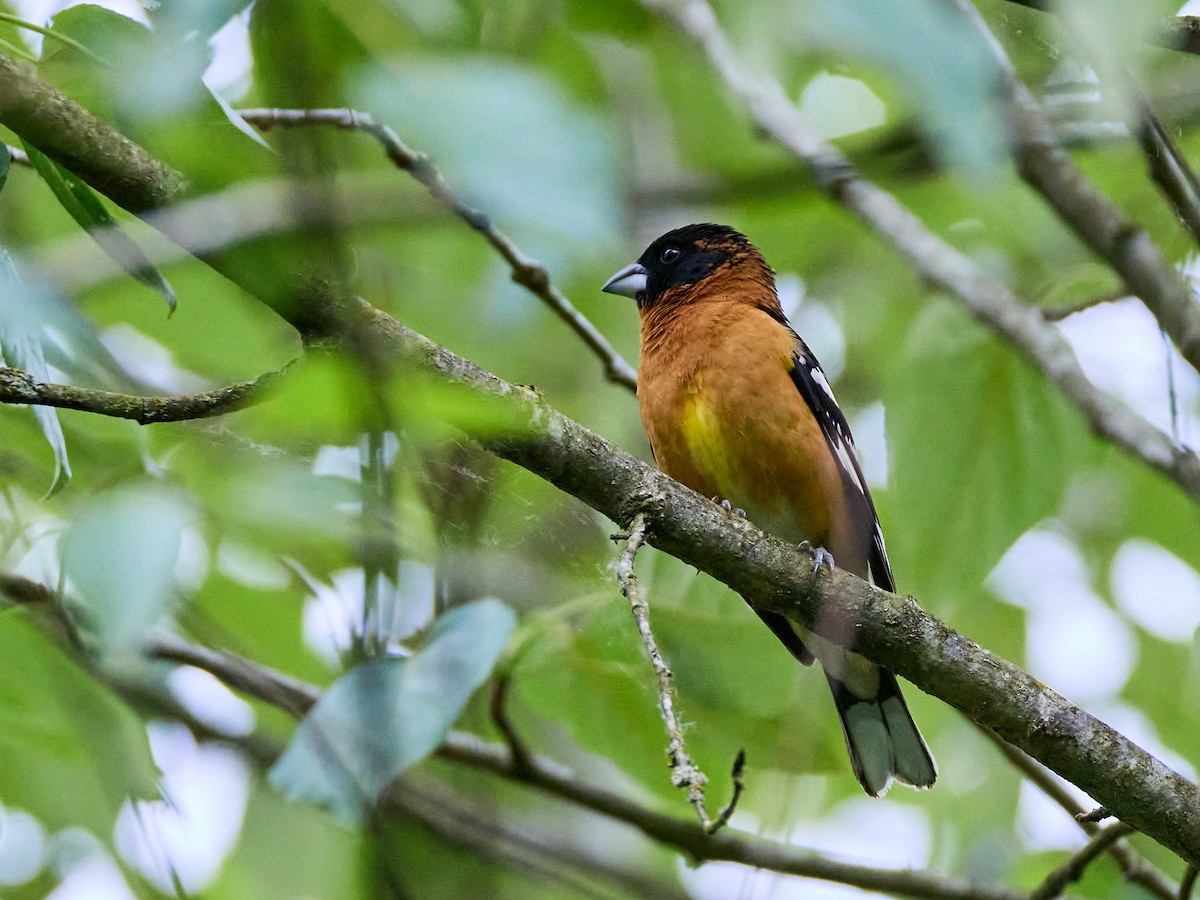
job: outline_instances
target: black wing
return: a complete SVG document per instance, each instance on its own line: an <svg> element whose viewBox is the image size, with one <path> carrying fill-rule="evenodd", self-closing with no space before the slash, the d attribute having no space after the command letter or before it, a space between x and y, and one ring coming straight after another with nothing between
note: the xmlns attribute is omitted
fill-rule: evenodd
<svg viewBox="0 0 1200 900"><path fill-rule="evenodd" d="M857 457L849 426L834 397L828 381L815 357L801 338L793 333L795 340L791 378L816 418L840 468L847 487L847 494L853 504L856 500L862 504L859 514L871 525L871 537L867 561L871 583L894 593L895 586L877 514Z"/></svg>

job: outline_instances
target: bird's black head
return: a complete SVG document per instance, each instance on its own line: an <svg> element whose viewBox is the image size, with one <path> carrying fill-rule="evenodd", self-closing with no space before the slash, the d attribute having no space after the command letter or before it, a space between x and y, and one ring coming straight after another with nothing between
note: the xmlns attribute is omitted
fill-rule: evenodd
<svg viewBox="0 0 1200 900"><path fill-rule="evenodd" d="M683 293L706 278L723 269L732 270L746 264L754 266L753 275L761 280L769 280L773 287L773 274L759 253L743 234L727 226L712 224L693 224L667 232L652 243L636 262L616 273L602 289L607 292L629 296L636 299L640 308L651 306L668 294Z"/></svg>

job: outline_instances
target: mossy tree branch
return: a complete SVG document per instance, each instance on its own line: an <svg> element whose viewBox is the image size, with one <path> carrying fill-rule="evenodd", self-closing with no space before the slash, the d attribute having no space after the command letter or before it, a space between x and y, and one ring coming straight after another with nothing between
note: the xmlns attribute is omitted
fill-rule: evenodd
<svg viewBox="0 0 1200 900"><path fill-rule="evenodd" d="M1012 664L986 650L922 610L912 599L887 593L842 570L814 573L811 554L766 534L619 449L552 408L534 392L506 382L432 342L369 306L365 314L399 360L418 367L439 381L498 403L524 427L505 435L479 430L473 435L486 449L535 473L620 524L645 515L649 543L724 582L760 609L776 612L818 633L828 632L830 622L855 622L856 648L992 730L1092 796L1123 821L1149 835L1190 862L1200 861L1200 790L1138 746Z"/></svg>
<svg viewBox="0 0 1200 900"><path fill-rule="evenodd" d="M113 201L133 213L141 213L170 204L184 196L187 185L183 175L155 158L138 145L65 95L36 78L27 66L0 53L0 122Z"/></svg>

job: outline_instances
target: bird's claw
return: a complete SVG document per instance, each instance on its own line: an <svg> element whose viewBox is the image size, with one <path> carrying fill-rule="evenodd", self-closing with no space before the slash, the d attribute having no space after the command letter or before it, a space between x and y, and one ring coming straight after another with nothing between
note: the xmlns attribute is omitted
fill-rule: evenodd
<svg viewBox="0 0 1200 900"><path fill-rule="evenodd" d="M729 500L725 499L719 499L718 497L714 496L711 501L718 503L726 512L738 517L745 518L746 516L745 510L741 508L733 508Z"/></svg>
<svg viewBox="0 0 1200 900"><path fill-rule="evenodd" d="M813 546L809 541L805 540L799 544L799 549L812 553L814 559L813 564L813 574L817 574L823 567L830 571L834 568L835 562L833 556L827 549L821 546Z"/></svg>

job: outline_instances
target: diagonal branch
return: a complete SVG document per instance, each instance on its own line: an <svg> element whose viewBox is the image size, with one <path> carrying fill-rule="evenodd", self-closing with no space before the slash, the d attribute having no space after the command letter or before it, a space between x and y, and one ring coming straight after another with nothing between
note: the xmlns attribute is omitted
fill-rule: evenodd
<svg viewBox="0 0 1200 900"><path fill-rule="evenodd" d="M892 595L840 570L816 577L810 554L768 535L618 449L552 408L534 392L505 382L375 310L364 307L378 334L394 354L439 380L501 405L520 427L502 436L465 423L468 433L486 449L533 472L617 522L631 522L639 512L646 515L651 544L724 582L757 608L772 611L826 636L830 621L856 621L856 648L994 731L1088 793L1118 817L1190 861L1200 861L1200 789L1117 732L1080 709L1015 666L978 646L920 609L913 600Z"/></svg>
<svg viewBox="0 0 1200 900"><path fill-rule="evenodd" d="M1045 767L986 728L980 728L981 733L998 748L1002 755L1034 785L1068 814L1089 837L1094 837L1101 829L1095 820ZM1104 848L1117 864L1126 880L1139 885L1163 900L1174 900L1177 892L1167 878L1134 850L1123 843L1113 843Z"/></svg>
<svg viewBox="0 0 1200 900"><path fill-rule="evenodd" d="M1195 243L1200 244L1200 186L1195 173L1143 94L1139 95L1137 132L1151 177L1169 202Z"/></svg>
<svg viewBox="0 0 1200 900"><path fill-rule="evenodd" d="M1200 184L1186 159L1157 116L1149 99L1139 87L1131 74L1125 87L1133 118L1130 131L1135 134L1146 158L1149 174L1172 205L1184 226L1195 242L1200 242ZM1040 4L1035 7L1047 12L1060 11L1055 6ZM1178 27L1183 19L1192 19L1196 17L1180 17L1172 23ZM1048 110L1042 111L1049 122Z"/></svg>
<svg viewBox="0 0 1200 900"><path fill-rule="evenodd" d="M528 256L505 234L496 227L489 216L467 204L453 189L429 157L408 147L393 129L376 121L371 114L349 109L243 109L238 112L246 121L264 131L274 127L325 125L363 132L378 141L391 161L427 188L432 196L479 234L497 251L510 267L513 280L538 297L574 331L602 362L607 379L632 390L636 390L637 374L596 327L554 285L546 268Z"/></svg>
<svg viewBox="0 0 1200 900"><path fill-rule="evenodd" d="M1013 148L1018 172L1045 200L1077 237L1121 277L1126 286L1143 301L1192 367L1200 371L1200 309L1181 274L1169 264L1146 232L1127 219L1118 207L1081 172L1057 140L1052 127L1040 105L1019 78L1012 63L971 0L951 0L980 33L996 61L1012 112Z"/></svg>
<svg viewBox="0 0 1200 900"><path fill-rule="evenodd" d="M750 75L736 55L706 0L641 0L701 46L710 65L749 112L758 126L811 169L820 190L859 218L902 254L924 280L950 293L980 322L1010 342L1074 403L1097 434L1171 478L1191 497L1200 501L1200 458L1126 405L1089 382L1065 338L1043 320L1037 310L1021 302L1008 288L983 276L971 260L932 232L892 195L862 177L838 149L814 135L777 82L760 80Z"/></svg>
<svg viewBox="0 0 1200 900"><path fill-rule="evenodd" d="M1134 833L1134 829L1123 823L1117 823L1097 831L1088 843L1052 873L1031 893L1030 900L1051 900L1062 895L1069 885L1080 880L1089 865L1120 840Z"/></svg>
<svg viewBox="0 0 1200 900"><path fill-rule="evenodd" d="M266 373L252 380L201 394L146 397L72 386L38 382L23 370L0 366L0 403L40 405L87 412L135 421L142 425L193 420L218 416L246 408L261 401L264 394L278 382L286 370Z"/></svg>
<svg viewBox="0 0 1200 900"><path fill-rule="evenodd" d="M60 92L37 79L29 68L0 53L0 122L115 202L132 212L139 213L171 203L185 194L187 184L182 175L151 156L142 148Z"/></svg>

